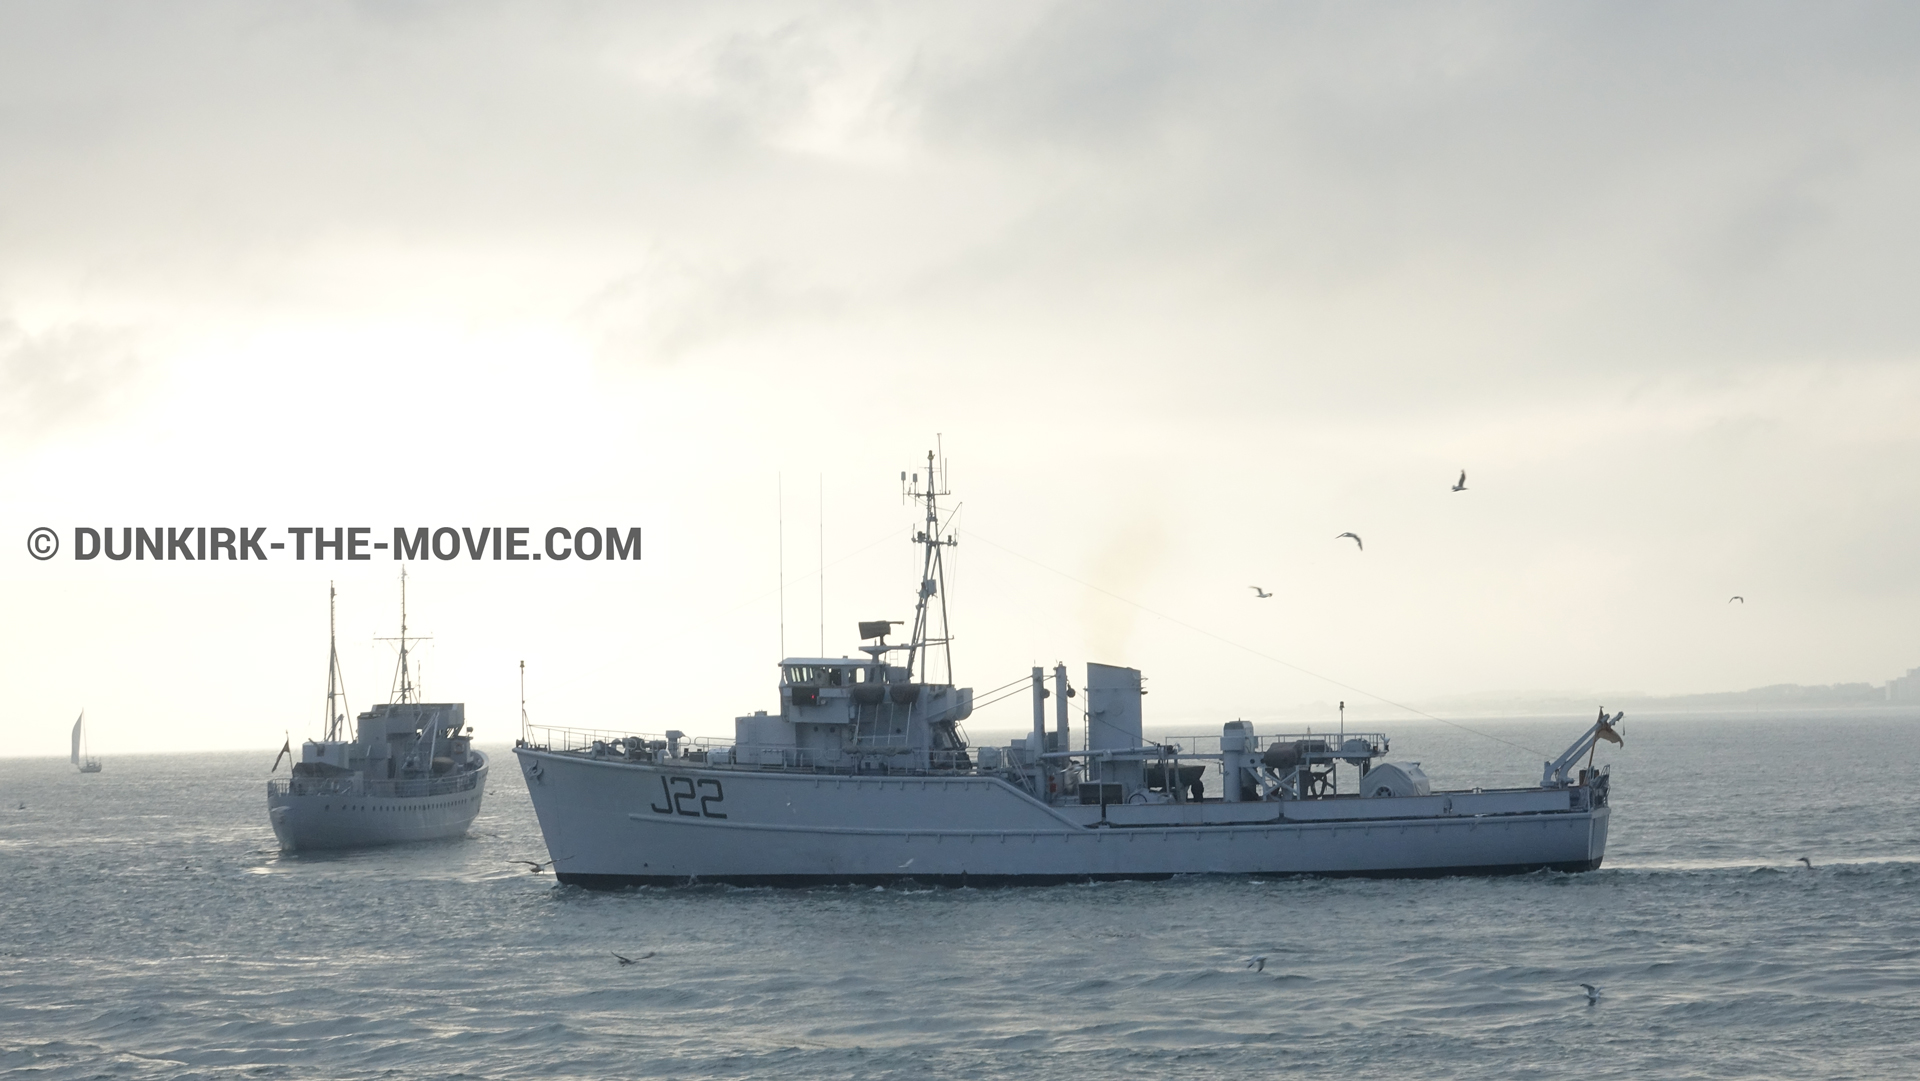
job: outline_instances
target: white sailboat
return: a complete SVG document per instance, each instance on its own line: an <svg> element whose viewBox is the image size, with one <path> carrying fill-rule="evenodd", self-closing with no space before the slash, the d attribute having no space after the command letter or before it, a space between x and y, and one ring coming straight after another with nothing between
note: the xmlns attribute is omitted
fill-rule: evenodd
<svg viewBox="0 0 1920 1081"><path fill-rule="evenodd" d="M76 766L81 773L99 773L102 768L100 761L88 754L84 726L84 709L72 729L71 742L70 763Z"/></svg>

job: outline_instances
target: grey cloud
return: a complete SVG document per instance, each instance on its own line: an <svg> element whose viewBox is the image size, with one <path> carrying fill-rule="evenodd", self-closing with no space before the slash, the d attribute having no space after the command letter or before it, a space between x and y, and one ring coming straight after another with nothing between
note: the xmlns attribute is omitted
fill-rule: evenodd
<svg viewBox="0 0 1920 1081"><path fill-rule="evenodd" d="M326 429L363 456L424 407L480 435L389 475L448 506L571 482L622 498L660 491L659 514L685 527L670 567L681 605L655 608L672 624L777 560L742 480L817 459L827 476L871 476L872 455L944 431L979 529L1074 574L1209 625L1281 617L1274 655L1361 679L1470 691L1474 685L1668 686L1700 688L1885 678L1920 590L1910 566L1919 403L1913 250L1920 239L1920 10L1891 4L0 4L0 411L6 435L111 413L151 354L176 393L103 436L87 484L9 475L9 484L132 501L163 468L199 467L187 442L126 471L152 433L264 439L294 424ZM962 617L982 670L1022 669L1031 649L1071 648L1076 635L1220 697L1205 709L1271 698L1266 671L1171 647L1162 622L1074 593L1008 590L1006 616ZM254 464L293 492L338 481L335 443L309 439ZM1729 592L1755 598L1753 613L1782 612L1779 634L1723 637ZM603 362L674 365L630 381L577 370L574 342L594 341ZM659 652L704 673L738 658ZM1364 560L1328 546L1351 528L1368 539ZM1034 613L1056 621L1066 647L1040 643Z"/></svg>
<svg viewBox="0 0 1920 1081"><path fill-rule="evenodd" d="M99 416L129 388L140 368L131 335L125 331L83 324L70 324L31 334L10 320L0 320L0 422L0 431L19 437L34 437Z"/></svg>
<svg viewBox="0 0 1920 1081"><path fill-rule="evenodd" d="M810 317L823 297L839 312L905 310L921 321L1025 329L1112 320L1119 340L1151 340L1140 328L1203 320L1237 344L1190 360L1257 383L1388 377L1417 395L1447 384L1547 383L1623 368L1892 355L1920 344L1910 304L1920 219L1907 195L1920 154L1920 16L1902 5L1066 4L990 8L485 6L17 6L0 13L0 205L26 209L0 217L0 286L79 289L132 303L339 309L399 303L388 280L325 268L342 252L486 250L501 261L566 265L539 314L604 311L608 287L640 264L703 268L618 321L683 360L737 328Z"/></svg>
<svg viewBox="0 0 1920 1081"><path fill-rule="evenodd" d="M763 263L735 268L696 265L684 260L660 259L611 281L582 307L578 319L596 331L605 351L614 359L650 363L672 363L707 344L735 335L750 333L790 320L830 318L844 307L844 299L834 291L813 286L789 269Z"/></svg>
<svg viewBox="0 0 1920 1081"><path fill-rule="evenodd" d="M1920 129L1920 21L1902 7L1405 5L1164 8L1070 5L1016 47L926 81L928 132L986 151L1071 158L1085 181L1062 192L1036 234L1053 234L1043 251L1114 257L1135 273L1169 265L1218 271L1228 290L1356 295L1390 308L1406 287L1460 291L1462 302L1536 306L1535 283L1549 277L1563 293L1556 325L1533 335L1530 352L1577 364L1772 359L1817 335L1831 352L1913 348L1918 330L1900 299L1915 283L1910 252L1920 218L1891 176L1909 174ZM1407 274L1423 265L1440 268L1441 281Z"/></svg>

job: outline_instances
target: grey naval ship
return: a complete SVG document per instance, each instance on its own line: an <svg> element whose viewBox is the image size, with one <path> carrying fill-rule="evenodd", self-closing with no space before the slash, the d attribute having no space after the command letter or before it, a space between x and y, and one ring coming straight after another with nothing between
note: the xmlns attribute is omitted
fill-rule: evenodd
<svg viewBox="0 0 1920 1081"><path fill-rule="evenodd" d="M862 658L788 657L779 663L779 709L737 717L731 741L526 724L514 748L559 881L591 888L696 883L790 886L901 881L980 885L1158 878L1192 874L1422 876L1592 870L1601 866L1607 836L1609 769L1592 767L1599 740L1620 743L1619 716L1601 715L1529 788L1436 790L1416 763L1388 763L1389 741L1382 733L1261 734L1247 720L1226 721L1219 733L1150 741L1144 737L1140 670L1088 663L1081 688L1071 687L1065 665L1010 683L1014 695L1031 682L1032 732L1006 746L969 747L961 725L973 710L973 690L953 683L942 554L957 541L942 529L943 466L929 453L925 481L902 473L903 493L925 512L914 539L924 553L911 633L904 644L888 644L895 622L861 622ZM1084 712L1068 706L1084 689Z"/></svg>
<svg viewBox="0 0 1920 1081"><path fill-rule="evenodd" d="M345 694L332 634L332 590L330 586L330 658L325 738L305 741L290 778L269 780L267 798L270 822L283 850L339 849L456 837L465 833L480 809L489 764L484 753L474 750L462 703L419 702L409 655L403 567L401 590L401 632L392 700L358 715L353 740L343 738Z"/></svg>

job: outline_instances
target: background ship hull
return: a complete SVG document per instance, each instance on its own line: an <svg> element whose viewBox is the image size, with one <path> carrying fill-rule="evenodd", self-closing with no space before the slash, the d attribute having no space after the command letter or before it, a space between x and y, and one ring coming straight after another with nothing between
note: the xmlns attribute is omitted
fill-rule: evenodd
<svg viewBox="0 0 1920 1081"><path fill-rule="evenodd" d="M1440 795L1397 800L1310 801L1285 808L1321 817L1336 809L1368 818L1280 819L1282 804L1265 803L1109 808L1112 819L1127 818L1131 824L1089 829L1098 808L1050 808L996 777L881 777L703 769L587 758L520 749L516 751L557 875L564 882L592 887L701 881L765 886L906 880L975 884L1057 882L1218 874L1406 877L1595 869L1604 855L1608 809L1572 810L1567 791ZM1155 813L1194 824L1148 825ZM1477 813L1471 801L1483 799L1493 812Z"/></svg>
<svg viewBox="0 0 1920 1081"><path fill-rule="evenodd" d="M415 797L341 794L299 795L269 793L269 819L283 850L294 851L354 848L451 838L464 835L480 809L486 782L486 766L481 766L476 783L468 790Z"/></svg>

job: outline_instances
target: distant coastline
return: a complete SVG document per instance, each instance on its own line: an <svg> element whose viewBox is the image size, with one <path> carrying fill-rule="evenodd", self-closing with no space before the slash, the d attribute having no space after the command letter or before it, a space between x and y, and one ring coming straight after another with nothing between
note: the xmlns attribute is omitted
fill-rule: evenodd
<svg viewBox="0 0 1920 1081"><path fill-rule="evenodd" d="M1596 691L1592 692L1540 691L1447 696L1407 702L1420 710L1446 717L1515 717L1589 714L1601 706L1636 713L1709 713L1733 711L1769 711L1859 709L1895 707L1920 708L1920 695L1913 694L1905 678L1883 686L1863 682L1819 685L1777 684L1737 691L1661 695L1638 691ZM1348 718L1384 716L1402 713L1374 702L1348 702ZM1333 703L1316 703L1287 710L1287 716L1323 716L1333 711Z"/></svg>

